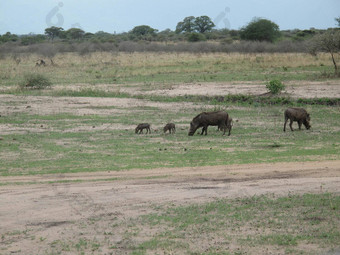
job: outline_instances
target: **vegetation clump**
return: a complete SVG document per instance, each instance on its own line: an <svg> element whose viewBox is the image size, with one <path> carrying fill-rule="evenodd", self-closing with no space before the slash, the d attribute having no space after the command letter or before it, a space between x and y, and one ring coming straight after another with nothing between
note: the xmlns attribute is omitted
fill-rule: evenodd
<svg viewBox="0 0 340 255"><path fill-rule="evenodd" d="M270 93L275 95L280 93L281 91L285 89L285 85L279 80L276 79L272 80L266 84L266 88L268 89Z"/></svg>
<svg viewBox="0 0 340 255"><path fill-rule="evenodd" d="M281 36L280 29L279 31L279 26L270 20L264 19L254 18L248 25L241 29L240 35L242 40L260 41L264 41L273 42Z"/></svg>
<svg viewBox="0 0 340 255"><path fill-rule="evenodd" d="M45 76L41 74L35 73L25 74L23 81L19 84L20 89L44 89L50 87L52 84L52 82Z"/></svg>

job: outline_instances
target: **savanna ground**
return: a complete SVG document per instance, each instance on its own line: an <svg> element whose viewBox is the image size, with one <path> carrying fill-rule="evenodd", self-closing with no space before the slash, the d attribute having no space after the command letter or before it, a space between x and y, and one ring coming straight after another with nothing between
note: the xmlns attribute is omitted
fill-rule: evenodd
<svg viewBox="0 0 340 255"><path fill-rule="evenodd" d="M112 53L97 53L81 57L73 54L59 54L53 60L56 66L35 67L36 55L23 56L19 66L10 58L0 59L0 236L0 254L336 254L340 248L340 106L291 104L291 105L211 101L210 96L225 96L231 94L249 94L262 97L266 92L265 83L272 79L281 79L287 85L283 95L290 98L340 98L340 79L328 78L332 68L328 55L311 56L304 54L264 54ZM190 120L201 111L226 110L235 121L231 136L225 136L213 126L208 129L208 136L187 136ZM283 111L290 105L304 107L312 115L312 129L283 133ZM17 88L26 73L41 73L52 81L52 87L44 90L21 90ZM135 135L134 129L139 122L150 122L152 134ZM162 127L168 122L176 122L176 135L163 134Z"/></svg>

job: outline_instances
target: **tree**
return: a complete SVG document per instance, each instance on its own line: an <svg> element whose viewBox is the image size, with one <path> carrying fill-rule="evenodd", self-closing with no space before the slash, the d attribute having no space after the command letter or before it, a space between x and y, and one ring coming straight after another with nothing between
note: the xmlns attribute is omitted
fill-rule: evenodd
<svg viewBox="0 0 340 255"><path fill-rule="evenodd" d="M337 18L335 18L336 22L337 22L337 26L340 27L340 16Z"/></svg>
<svg viewBox="0 0 340 255"><path fill-rule="evenodd" d="M340 30L336 29L331 29L324 33L315 37L312 43L312 46L310 50L311 54L315 54L319 51L328 52L331 56L332 61L334 66L335 75L339 75L338 70L338 68L336 60L336 55L340 54Z"/></svg>
<svg viewBox="0 0 340 255"><path fill-rule="evenodd" d="M0 41L1 42L5 42L14 41L12 42L18 41L19 37L15 34L10 34L12 33L8 32L7 33L1 36Z"/></svg>
<svg viewBox="0 0 340 255"><path fill-rule="evenodd" d="M154 29L149 26L145 25L140 25L142 26L137 26L132 29L131 33L137 36L154 35L155 35L158 30Z"/></svg>
<svg viewBox="0 0 340 255"><path fill-rule="evenodd" d="M208 31L211 31L212 29L215 25L208 16L202 16L198 17L191 16L187 17L183 20L184 21L178 23L176 27L176 33L191 33L193 32L204 33Z"/></svg>
<svg viewBox="0 0 340 255"><path fill-rule="evenodd" d="M60 34L60 32L64 30L62 27L57 27L53 26L49 28L46 28L45 30L45 34L53 41L56 36L57 38Z"/></svg>
<svg viewBox="0 0 340 255"><path fill-rule="evenodd" d="M194 22L195 26L195 30L199 32L200 33L205 33L207 31L211 31L214 26L215 28L215 25L208 16L201 16L196 18Z"/></svg>
<svg viewBox="0 0 340 255"><path fill-rule="evenodd" d="M194 16L185 17L183 21L178 23L176 27L176 33L178 33L178 34L183 32L190 33L194 31L195 31L195 18Z"/></svg>
<svg viewBox="0 0 340 255"><path fill-rule="evenodd" d="M23 36L21 38L21 44L24 45L28 45L37 43L41 43L41 42L45 41L46 37L45 35L37 34L39 35L29 34L31 35Z"/></svg>
<svg viewBox="0 0 340 255"><path fill-rule="evenodd" d="M76 28L71 28L66 31L68 37L72 39L77 40L81 39L85 34L85 33L82 29Z"/></svg>
<svg viewBox="0 0 340 255"><path fill-rule="evenodd" d="M249 24L241 29L240 33L241 39L246 40L259 41L263 41L274 42L280 35L279 26L273 22L269 20L266 19L254 18Z"/></svg>

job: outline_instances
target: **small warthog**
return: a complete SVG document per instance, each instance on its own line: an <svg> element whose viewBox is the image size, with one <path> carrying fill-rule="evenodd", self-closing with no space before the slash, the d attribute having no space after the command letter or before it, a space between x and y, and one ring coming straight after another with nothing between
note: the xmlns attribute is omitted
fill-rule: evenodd
<svg viewBox="0 0 340 255"><path fill-rule="evenodd" d="M198 115L194 118L193 119L190 124L190 129L188 135L190 136L194 135L194 134L198 128L203 127L202 129L201 136L205 131L205 135L207 135L207 130L208 126L217 126L224 131L223 135L225 135L226 130L229 117L227 112L222 111L217 111L213 112L203 112ZM230 135L230 131L229 129L229 134L227 135Z"/></svg>
<svg viewBox="0 0 340 255"><path fill-rule="evenodd" d="M135 132L136 134L139 133L139 134L143 133L143 130L146 129L146 134L149 133L151 133L150 126L150 124L146 123L140 123L142 124L137 124L139 125L135 128Z"/></svg>
<svg viewBox="0 0 340 255"><path fill-rule="evenodd" d="M169 131L170 135L171 133L175 133L176 130L175 125L174 123L169 123L165 125L163 129L164 133L168 131Z"/></svg>
<svg viewBox="0 0 340 255"><path fill-rule="evenodd" d="M286 126L288 119L290 120L290 124L289 125L292 132L293 130L292 125L293 121L294 121L298 122L299 130L301 130L301 125L303 124L306 128L307 130L311 128L310 121L310 116L305 109L301 108L289 108L285 110L284 115L285 122L284 123L284 127L283 131L285 132L286 130Z"/></svg>

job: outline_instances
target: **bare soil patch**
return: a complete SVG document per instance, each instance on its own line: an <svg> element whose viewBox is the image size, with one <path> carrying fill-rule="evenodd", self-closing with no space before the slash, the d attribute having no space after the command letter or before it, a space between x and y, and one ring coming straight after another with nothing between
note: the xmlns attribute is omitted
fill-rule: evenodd
<svg viewBox="0 0 340 255"><path fill-rule="evenodd" d="M148 170L135 170L119 172L104 172L54 175L1 177L0 182L7 185L0 186L0 230L3 237L0 241L0 250L6 254L14 253L19 254L43 254L48 250L53 250L53 244L67 240L76 243L84 236L91 236L100 239L104 237L104 232L110 229L109 225L117 219L121 221L152 212L157 205L165 205L169 203L177 205L192 203L200 203L222 198L234 198L265 194L273 194L277 196L285 196L291 194L316 193L330 192L340 194L340 161L325 161L320 162L257 164L208 167L164 168ZM124 240L124 233L116 232L111 237L110 243L101 242L101 251L105 253L110 251L110 244L118 244ZM117 254L123 254L127 251L121 251Z"/></svg>
<svg viewBox="0 0 340 255"><path fill-rule="evenodd" d="M252 81L246 82L223 82L199 83L179 84L168 86L165 88L154 88L149 91L142 91L135 88L134 89L126 88L122 89L122 91L134 94L144 94L176 96L193 95L216 96L220 96L240 94L253 95L261 95L268 92L263 81ZM329 81L293 81L285 82L286 86L285 94L286 94L294 98L336 98L340 97L340 84L338 80L331 80Z"/></svg>
<svg viewBox="0 0 340 255"><path fill-rule="evenodd" d="M92 115L109 116L122 115L129 113L133 110L134 112L143 111L144 108L151 107L162 109L169 111L178 112L184 109L194 109L200 107L192 103L180 102L173 103L155 102L141 99L127 98L108 98L86 97L61 97L39 96L24 96L0 95L0 117L18 114L43 115L70 114L80 116ZM16 133L17 134L23 134L29 132L39 133L40 132L53 131L53 128L45 125L31 123L19 128L15 125L3 123L5 124L0 124L0 134L4 135ZM133 129L136 127L117 123L114 125L104 125L99 127L95 127L97 131L111 129ZM88 126L80 126L72 130L68 129L63 130L66 132L77 132L86 131L93 128Z"/></svg>
<svg viewBox="0 0 340 255"><path fill-rule="evenodd" d="M106 115L111 115L117 113L123 113L132 108L136 109L146 107L154 107L171 110L177 112L183 108L194 107L193 103L178 102L180 103L160 103L141 99L127 98L109 98L87 97L61 97L39 96L24 96L0 95L0 100L1 114L3 116L19 112L21 113L45 115L63 113L69 113L82 116L91 114Z"/></svg>

